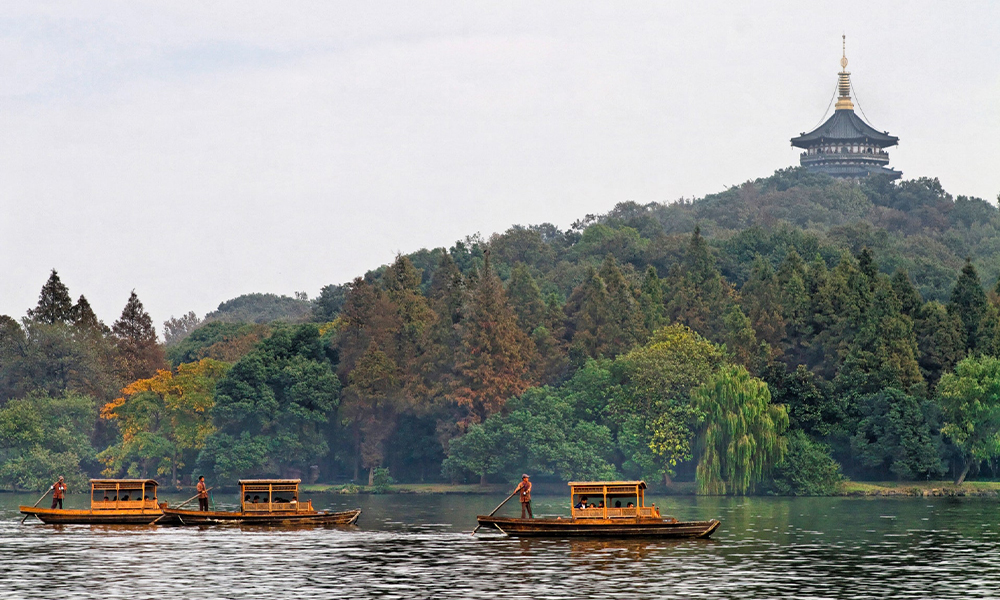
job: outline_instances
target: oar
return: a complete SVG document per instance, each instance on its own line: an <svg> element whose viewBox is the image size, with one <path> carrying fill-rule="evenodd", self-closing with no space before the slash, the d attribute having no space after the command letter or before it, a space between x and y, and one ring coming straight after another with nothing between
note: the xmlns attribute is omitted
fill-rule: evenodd
<svg viewBox="0 0 1000 600"><path fill-rule="evenodd" d="M33 508L38 506L38 505L48 494L54 488L50 487L36 502L33 506ZM25 524L24 523L26 520L32 514L26 514L24 518L22 519L21 524Z"/></svg>
<svg viewBox="0 0 1000 600"><path fill-rule="evenodd" d="M508 497L495 508L488 516L491 517L503 506L520 491L520 487L514 491ZM482 527L482 525L477 525L477 526L472 533L473 537L477 533L478 529Z"/></svg>
<svg viewBox="0 0 1000 600"><path fill-rule="evenodd" d="M201 492L200 492L175 507L173 508L180 508L195 499L199 496ZM150 524L155 524L167 514L165 513L155 520ZM214 487L212 488L208 488L205 492L211 491Z"/></svg>

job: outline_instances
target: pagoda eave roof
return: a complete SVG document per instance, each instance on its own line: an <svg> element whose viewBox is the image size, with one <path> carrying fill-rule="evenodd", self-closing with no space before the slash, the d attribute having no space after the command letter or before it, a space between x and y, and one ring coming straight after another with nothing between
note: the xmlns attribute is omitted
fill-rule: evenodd
<svg viewBox="0 0 1000 600"><path fill-rule="evenodd" d="M842 109L837 111L824 123L812 131L791 139L791 144L796 147L807 148L822 142L869 142L884 147L896 145L899 138L877 130L866 123L850 109Z"/></svg>

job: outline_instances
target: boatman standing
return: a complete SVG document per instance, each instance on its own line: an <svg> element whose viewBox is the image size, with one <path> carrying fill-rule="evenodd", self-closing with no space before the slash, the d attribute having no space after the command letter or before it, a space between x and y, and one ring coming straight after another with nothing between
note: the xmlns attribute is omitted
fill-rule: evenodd
<svg viewBox="0 0 1000 600"><path fill-rule="evenodd" d="M58 508L63 510L63 501L65 493L67 489L63 476L59 476L57 482L54 483L51 488L53 492L53 498L51 508L54 509Z"/></svg>
<svg viewBox="0 0 1000 600"><path fill-rule="evenodd" d="M527 474L523 474L522 479L515 491L516 492L520 492L520 499L522 510L521 518L524 520L527 513L527 518L533 518L531 506L531 491L532 485Z"/></svg>
<svg viewBox="0 0 1000 600"><path fill-rule="evenodd" d="M196 488L198 494L199 510L205 512L209 511L209 505L207 488L204 480L204 476L200 476Z"/></svg>

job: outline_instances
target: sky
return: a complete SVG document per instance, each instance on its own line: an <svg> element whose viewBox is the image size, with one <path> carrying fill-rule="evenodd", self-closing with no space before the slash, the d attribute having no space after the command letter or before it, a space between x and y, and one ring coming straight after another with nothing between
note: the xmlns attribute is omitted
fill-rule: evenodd
<svg viewBox="0 0 1000 600"><path fill-rule="evenodd" d="M882 2L440 2L44 2L0 2L0 314L23 317L54 267L74 297L85 295L102 321L114 322L134 289L156 323L193 311L202 316L227 299L253 292L317 294L323 285L346 282L406 252L448 245L477 232L485 237L513 226L549 222L565 229L582 216L607 212L619 202L667 202L703 196L799 163L788 139L818 125L834 93L843 33L858 105L873 126L900 137L900 146L890 150L891 165L909 178L938 177L949 192L995 200L1000 192L1000 2Z"/></svg>

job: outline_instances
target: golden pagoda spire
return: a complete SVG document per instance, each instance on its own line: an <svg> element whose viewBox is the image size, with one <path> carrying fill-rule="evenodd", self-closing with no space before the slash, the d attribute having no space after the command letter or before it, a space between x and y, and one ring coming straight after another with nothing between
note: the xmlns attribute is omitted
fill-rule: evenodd
<svg viewBox="0 0 1000 600"><path fill-rule="evenodd" d="M842 69L838 76L838 84L839 96L834 110L853 110L854 106L850 97L850 73L846 71L848 60L846 57L846 33L842 37L842 58L840 62Z"/></svg>

